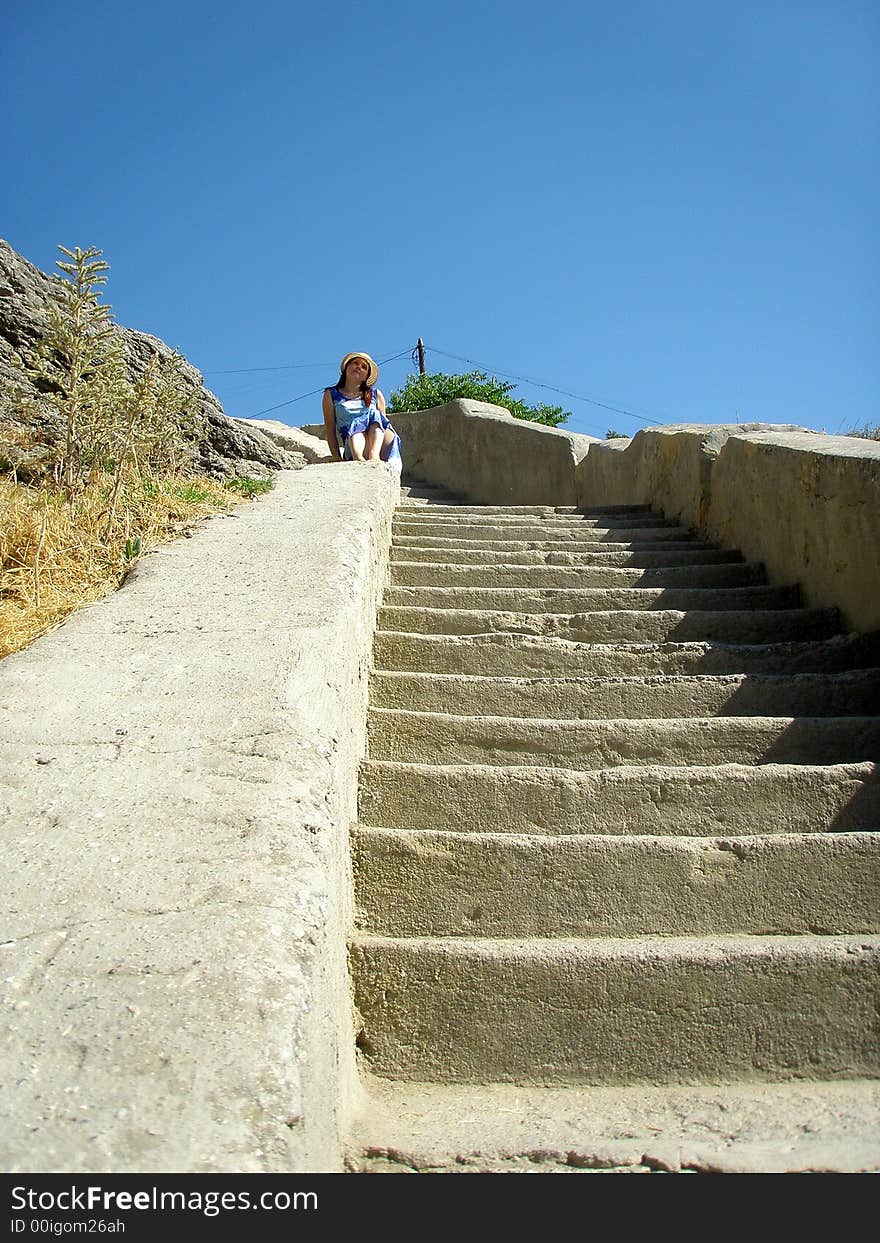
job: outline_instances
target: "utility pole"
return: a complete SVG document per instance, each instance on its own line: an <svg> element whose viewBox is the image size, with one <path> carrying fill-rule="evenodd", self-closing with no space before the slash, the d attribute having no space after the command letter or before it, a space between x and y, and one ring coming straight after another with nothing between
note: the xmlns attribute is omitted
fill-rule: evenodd
<svg viewBox="0 0 880 1243"><path fill-rule="evenodd" d="M426 374L424 346L421 336L417 342L418 361L420 374Z"/></svg>

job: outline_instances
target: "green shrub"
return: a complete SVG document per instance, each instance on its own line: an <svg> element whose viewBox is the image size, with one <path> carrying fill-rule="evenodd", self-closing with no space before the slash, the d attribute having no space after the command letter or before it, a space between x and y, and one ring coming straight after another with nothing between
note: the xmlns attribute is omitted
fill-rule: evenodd
<svg viewBox="0 0 880 1243"><path fill-rule="evenodd" d="M122 341L115 328L110 307L99 301L109 267L96 248L58 248L68 259L56 261L64 276L55 278L52 300L48 308L48 331L35 350L26 351L21 361L25 373L57 415L64 434L54 464L54 476L63 482L69 503L86 486L91 469L110 472L115 482L108 511L112 522L126 471L156 470L167 472L194 461L193 441L202 428L195 395L184 383L184 359L175 352L164 358L154 351L141 372L131 378ZM26 417L32 401L20 393L21 414Z"/></svg>
<svg viewBox="0 0 880 1243"><path fill-rule="evenodd" d="M566 422L571 413L560 407L541 404L533 406L510 396L515 385L478 371L460 375L449 375L438 373L410 376L403 388L391 393L389 407L397 411L417 411L443 405L458 398L484 402L505 407L514 417L555 427Z"/></svg>

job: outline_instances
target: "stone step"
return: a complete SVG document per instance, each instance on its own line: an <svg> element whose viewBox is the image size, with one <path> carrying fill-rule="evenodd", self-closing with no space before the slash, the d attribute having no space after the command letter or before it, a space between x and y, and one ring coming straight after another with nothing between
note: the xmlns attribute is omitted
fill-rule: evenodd
<svg viewBox="0 0 880 1243"><path fill-rule="evenodd" d="M555 543L568 542L631 543L689 541L693 539L693 532L686 528L671 526L595 526L585 522L543 522L492 523L449 519L445 523L434 518L432 510L421 522L410 516L393 521L393 532L395 543L401 537L440 537L494 542L508 540L519 542L549 540Z"/></svg>
<svg viewBox="0 0 880 1243"><path fill-rule="evenodd" d="M562 588L574 591L596 588L612 590L619 588L721 588L766 585L764 566L757 563L731 563L640 568L583 565L569 566L464 565L396 560L391 564L389 586L394 587L432 587L477 588L483 593L493 588L524 589Z"/></svg>
<svg viewBox="0 0 880 1243"><path fill-rule="evenodd" d="M442 489L434 489L429 486L401 483L401 501L398 508L413 509L451 505L461 504L461 496Z"/></svg>
<svg viewBox="0 0 880 1243"><path fill-rule="evenodd" d="M838 631L838 615L834 609L754 609L713 611L699 610L609 610L559 614L392 606L383 605L378 616L380 629L436 635L465 635L512 634L542 636L589 644L678 643L696 641L741 644L801 642L831 638Z"/></svg>
<svg viewBox="0 0 880 1243"><path fill-rule="evenodd" d="M358 1043L369 1068L376 1074L430 1082L607 1083L793 1079L806 1076L866 1078L880 1075L880 1048L876 1039L876 1015L880 999L880 939L869 934L841 937L756 937L544 939L387 938L361 935L349 951L355 1003L362 1027Z"/></svg>
<svg viewBox="0 0 880 1243"><path fill-rule="evenodd" d="M651 517L660 522L666 521L663 515L645 505L585 507L558 505L483 505L457 501L443 500L431 508L442 517L448 510L460 515L495 516L541 515L546 516L563 515L585 517L609 516L614 519L631 515L638 518ZM414 503L409 499L401 501L395 513L423 507L421 500Z"/></svg>
<svg viewBox="0 0 880 1243"><path fill-rule="evenodd" d="M515 540L493 539L470 539L443 535L439 536L397 535L391 546L392 559L402 553L404 560L411 549L428 550L437 549L453 558L458 554L474 552L502 553L504 557L518 555L523 552L549 555L555 553L590 557L600 554L622 553L637 556L671 553L690 556L704 552L723 553L724 558L731 560L742 560L741 554L718 549L717 545L693 539L619 541L604 539L586 539L574 541L567 539L519 539Z"/></svg>
<svg viewBox="0 0 880 1243"><path fill-rule="evenodd" d="M462 765L366 760L360 766L359 817L362 824L389 828L449 831L565 835L578 834L718 837L776 833L871 832L880 829L880 774L875 763L828 765L625 766L594 771L523 765Z"/></svg>
<svg viewBox="0 0 880 1243"><path fill-rule="evenodd" d="M559 1173L566 1174L678 1172L721 1173L880 1172L880 1080L842 1080L831 1082L716 1083L712 1085L539 1087L501 1084L485 1085L434 1084L386 1080L366 1074L362 1101L349 1136L346 1167L354 1173Z"/></svg>
<svg viewBox="0 0 880 1243"><path fill-rule="evenodd" d="M461 634L438 634L380 630L375 633L374 657L377 668L392 670L498 676L578 677L582 676L613 677L643 675L684 676L698 674L775 674L843 671L880 665L880 643L876 636L847 635L809 642L721 643L693 642L671 643L581 643L562 638L515 633Z"/></svg>
<svg viewBox="0 0 880 1243"><path fill-rule="evenodd" d="M451 547L424 548L407 544L406 546L393 545L390 551L391 563L428 563L445 566L477 567L512 566L629 567L646 569L670 566L698 566L742 564L741 554L717 549L683 547L679 545L666 551L653 549L640 552L595 550L590 552L546 551L524 548L509 551L507 546L486 549L474 548L458 549Z"/></svg>
<svg viewBox="0 0 880 1243"><path fill-rule="evenodd" d="M605 519L616 522L632 519L638 521L653 520L660 524L668 521L663 513L649 506L600 506L584 507L573 505L556 505L540 503L509 505L490 503L484 504L460 500L453 502L447 502L430 506L431 511L440 519L456 516L481 518L486 517L514 521L520 518L547 520L563 519L570 521ZM395 517L406 511L409 502L407 497L400 503L395 511Z"/></svg>
<svg viewBox="0 0 880 1243"><path fill-rule="evenodd" d="M414 507L407 510L396 510L393 519L393 530L408 527L436 527L454 534L458 526L491 526L504 530L523 527L539 533L552 535L556 532L629 529L639 531L644 529L657 530L681 529L680 524L668 521L658 514L596 515L589 516L575 511L560 513L552 510L512 512L506 509L465 511L460 507Z"/></svg>
<svg viewBox="0 0 880 1243"><path fill-rule="evenodd" d="M880 706L880 668L835 674L692 676L525 678L375 670L371 679L370 702L376 707L469 715L493 715L550 718L615 719L729 716L837 717L874 714Z"/></svg>
<svg viewBox="0 0 880 1243"><path fill-rule="evenodd" d="M372 707L368 714L368 745L370 758L422 763L551 766L573 770L602 769L623 765L701 766L732 763L755 764L767 763L823 765L872 761L880 757L880 717L808 718L760 717L697 718L676 720L581 720L488 716L476 717Z"/></svg>
<svg viewBox="0 0 880 1243"><path fill-rule="evenodd" d="M606 517L612 521L619 521L624 518L636 521L651 520L658 524L666 523L664 516L647 506L583 508L574 506L526 505L483 505L444 501L429 507L432 514L442 519L450 516L459 517L497 518L515 520L519 518L532 516L548 519L563 517L572 520L593 520ZM407 517L413 509L422 510L428 507L421 503L405 500L400 503L395 511L395 516Z"/></svg>
<svg viewBox="0 0 880 1243"><path fill-rule="evenodd" d="M359 927L375 935L410 937L616 937L876 933L880 932L880 833L752 836L736 838L565 836L419 831L358 827L352 839Z"/></svg>
<svg viewBox="0 0 880 1243"><path fill-rule="evenodd" d="M472 611L521 611L527 614L572 614L592 612L647 610L692 612L696 611L796 609L801 601L798 587L745 586L741 587L560 587L418 587L388 586L384 592L383 606L388 608L437 609Z"/></svg>
<svg viewBox="0 0 880 1243"><path fill-rule="evenodd" d="M413 501L395 513L390 575L376 633L368 725L370 758L360 766L359 824L352 833L359 930L350 951L363 1068L381 1075L448 1084L553 1085L566 1094L583 1090L570 1085L768 1080L876 1076L880 1075L875 1023L880 990L880 777L880 640L840 636L836 610L801 608L798 589L766 586L762 569L643 508L613 513L535 506L423 505Z"/></svg>

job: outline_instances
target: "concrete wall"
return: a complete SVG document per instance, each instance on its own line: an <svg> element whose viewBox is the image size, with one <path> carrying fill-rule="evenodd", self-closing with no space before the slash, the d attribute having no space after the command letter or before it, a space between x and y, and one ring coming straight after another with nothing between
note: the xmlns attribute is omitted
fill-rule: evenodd
<svg viewBox="0 0 880 1243"><path fill-rule="evenodd" d="M648 503L726 547L739 548L747 558L764 562L771 583L800 583L807 604L839 607L846 627L865 632L880 629L880 443L851 437L830 436L783 426L678 426L643 430L631 441L599 442L577 468L578 504Z"/></svg>
<svg viewBox="0 0 880 1243"><path fill-rule="evenodd" d="M0 810L6 914L0 936L3 973L0 1163L6 1171L315 1171L340 1169L340 1135L357 1088L345 949L352 916L348 830L356 815L356 774L363 751L371 642L399 484L386 467L322 465L278 475L276 491L142 560L119 593L80 612L28 650L0 662Z"/></svg>
<svg viewBox="0 0 880 1243"><path fill-rule="evenodd" d="M457 400L430 411L393 413L390 420L401 436L405 469L419 479L455 488L464 498L495 504L518 503L573 505L576 501L575 467L585 455L592 438L513 418L505 409L478 402Z"/></svg>
<svg viewBox="0 0 880 1243"><path fill-rule="evenodd" d="M855 438L826 436L789 425L683 425L645 429L629 440L602 441L516 420L496 407L458 400L435 410L391 415L403 439L405 468L415 476L450 488L477 502L520 504L648 504L726 546L740 548L747 557L765 562L771 583L800 583L807 603L840 607L845 625L864 632L880 628L880 443Z"/></svg>

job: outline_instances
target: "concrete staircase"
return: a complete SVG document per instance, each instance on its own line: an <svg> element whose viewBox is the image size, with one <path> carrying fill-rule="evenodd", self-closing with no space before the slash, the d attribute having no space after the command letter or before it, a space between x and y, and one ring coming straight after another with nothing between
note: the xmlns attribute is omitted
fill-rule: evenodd
<svg viewBox="0 0 880 1243"><path fill-rule="evenodd" d="M350 1141L352 1170L483 1169L873 1168L880 1165L878 1011L880 807L880 655L873 639L840 633L835 611L802 607L797 587L768 587L762 570L639 507L594 511L457 504L424 488L404 498L395 519L391 574L376 634L369 732L354 849L359 928L350 951L368 1100Z"/></svg>

